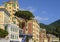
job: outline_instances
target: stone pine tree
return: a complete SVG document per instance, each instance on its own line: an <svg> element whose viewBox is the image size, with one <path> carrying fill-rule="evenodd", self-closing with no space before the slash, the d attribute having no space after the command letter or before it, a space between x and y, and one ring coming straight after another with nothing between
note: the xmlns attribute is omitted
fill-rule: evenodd
<svg viewBox="0 0 60 42"><path fill-rule="evenodd" d="M18 17L22 18L26 20L29 20L35 17L34 16L30 11L17 11L14 15Z"/></svg>

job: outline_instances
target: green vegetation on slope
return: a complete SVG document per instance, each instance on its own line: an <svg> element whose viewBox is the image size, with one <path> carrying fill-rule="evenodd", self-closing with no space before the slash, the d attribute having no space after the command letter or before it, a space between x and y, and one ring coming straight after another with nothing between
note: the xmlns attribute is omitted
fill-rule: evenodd
<svg viewBox="0 0 60 42"><path fill-rule="evenodd" d="M48 33L58 36L60 35L60 20L58 20L48 25L46 25L42 23L40 23L40 27L43 28L45 28L47 32Z"/></svg>
<svg viewBox="0 0 60 42"><path fill-rule="evenodd" d="M7 36L8 34L9 33L5 30L0 29L0 38L3 38Z"/></svg>

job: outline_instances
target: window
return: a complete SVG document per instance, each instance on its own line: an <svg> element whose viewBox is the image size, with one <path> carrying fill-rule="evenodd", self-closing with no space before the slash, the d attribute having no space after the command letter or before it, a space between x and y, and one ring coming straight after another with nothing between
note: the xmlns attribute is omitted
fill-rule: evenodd
<svg viewBox="0 0 60 42"><path fill-rule="evenodd" d="M13 5L9 3L9 6Z"/></svg>
<svg viewBox="0 0 60 42"><path fill-rule="evenodd" d="M40 35L37 35L37 39L39 36Z"/></svg>
<svg viewBox="0 0 60 42"><path fill-rule="evenodd" d="M26 32L28 30L26 27Z"/></svg>
<svg viewBox="0 0 60 42"><path fill-rule="evenodd" d="M11 31L14 31L14 28L11 28Z"/></svg>
<svg viewBox="0 0 60 42"><path fill-rule="evenodd" d="M11 14L11 11L10 12Z"/></svg>
<svg viewBox="0 0 60 42"><path fill-rule="evenodd" d="M7 32L7 26L6 24L5 29Z"/></svg>
<svg viewBox="0 0 60 42"><path fill-rule="evenodd" d="M18 35L16 37L18 40Z"/></svg>
<svg viewBox="0 0 60 42"><path fill-rule="evenodd" d="M12 27L11 30L12 32Z"/></svg>
<svg viewBox="0 0 60 42"><path fill-rule="evenodd" d="M13 21L14 24L16 24L16 21Z"/></svg>
<svg viewBox="0 0 60 42"><path fill-rule="evenodd" d="M18 3L17 6L18 8Z"/></svg>
<svg viewBox="0 0 60 42"><path fill-rule="evenodd" d="M13 12L16 12L16 10L13 10Z"/></svg>
<svg viewBox="0 0 60 42"><path fill-rule="evenodd" d="M11 9L11 7L8 8Z"/></svg>
<svg viewBox="0 0 60 42"><path fill-rule="evenodd" d="M35 40L34 42L36 42Z"/></svg>
<svg viewBox="0 0 60 42"><path fill-rule="evenodd" d="M15 38L16 40L16 36L15 34Z"/></svg>
<svg viewBox="0 0 60 42"><path fill-rule="evenodd" d="M14 32L18 32L18 28L11 28L11 31Z"/></svg>
<svg viewBox="0 0 60 42"><path fill-rule="evenodd" d="M11 39L14 39L14 35L11 34Z"/></svg>
<svg viewBox="0 0 60 42"><path fill-rule="evenodd" d="M18 39L18 35L14 34L11 34L11 39Z"/></svg>
<svg viewBox="0 0 60 42"><path fill-rule="evenodd" d="M19 10L18 7L17 10Z"/></svg>
<svg viewBox="0 0 60 42"><path fill-rule="evenodd" d="M38 39L35 40L38 41Z"/></svg>
<svg viewBox="0 0 60 42"><path fill-rule="evenodd" d="M18 28L15 28L15 32L18 32Z"/></svg>
<svg viewBox="0 0 60 42"><path fill-rule="evenodd" d="M23 33L22 30L19 30L19 33L22 34Z"/></svg>

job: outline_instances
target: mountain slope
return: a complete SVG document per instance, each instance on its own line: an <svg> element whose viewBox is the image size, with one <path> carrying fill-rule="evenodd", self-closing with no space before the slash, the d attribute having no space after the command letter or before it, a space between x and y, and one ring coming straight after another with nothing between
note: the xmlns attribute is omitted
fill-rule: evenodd
<svg viewBox="0 0 60 42"><path fill-rule="evenodd" d="M60 34L60 19L56 21L51 23L52 24L46 25L42 23L40 23L40 27L43 28L45 28L48 34L49 33L56 35L56 36Z"/></svg>

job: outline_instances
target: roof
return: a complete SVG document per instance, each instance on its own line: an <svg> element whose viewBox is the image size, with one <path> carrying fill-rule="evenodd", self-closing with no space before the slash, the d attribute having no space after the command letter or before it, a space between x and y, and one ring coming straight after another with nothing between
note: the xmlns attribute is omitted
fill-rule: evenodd
<svg viewBox="0 0 60 42"><path fill-rule="evenodd" d="M14 2L11 2L7 1L9 2L4 2L3 4L7 3L12 4L14 4Z"/></svg>
<svg viewBox="0 0 60 42"><path fill-rule="evenodd" d="M14 4L12 3L17 3L18 5L18 1L10 0L8 1L3 3L3 4L5 3Z"/></svg>
<svg viewBox="0 0 60 42"><path fill-rule="evenodd" d="M10 13L4 8L0 8L0 11L4 11L9 17L10 15Z"/></svg>
<svg viewBox="0 0 60 42"><path fill-rule="evenodd" d="M57 37L56 36L51 34L47 34L48 36L54 38L59 38Z"/></svg>

